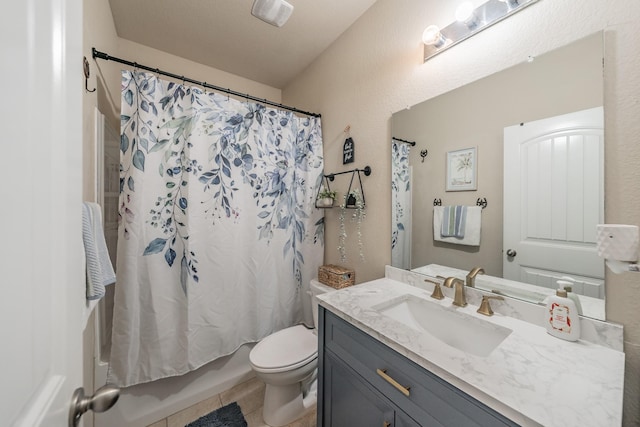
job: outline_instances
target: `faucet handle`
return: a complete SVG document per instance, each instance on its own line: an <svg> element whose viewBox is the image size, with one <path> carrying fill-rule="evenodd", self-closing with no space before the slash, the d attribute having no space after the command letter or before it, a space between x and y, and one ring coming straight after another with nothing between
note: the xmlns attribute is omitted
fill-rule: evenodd
<svg viewBox="0 0 640 427"><path fill-rule="evenodd" d="M492 316L494 313L490 305L490 300L493 299L499 300L503 300L505 299L501 296L497 295L483 295L482 298L481 304L477 312L484 315L488 316Z"/></svg>
<svg viewBox="0 0 640 427"><path fill-rule="evenodd" d="M441 289L441 285L439 282L428 279L424 279L424 281L430 283L434 284L434 289L432 295L431 293L431 298L441 300L445 298Z"/></svg>

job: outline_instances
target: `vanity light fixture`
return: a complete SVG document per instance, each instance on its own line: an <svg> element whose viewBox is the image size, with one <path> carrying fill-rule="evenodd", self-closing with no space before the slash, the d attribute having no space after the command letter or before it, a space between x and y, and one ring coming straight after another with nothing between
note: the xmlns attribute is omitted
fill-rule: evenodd
<svg viewBox="0 0 640 427"><path fill-rule="evenodd" d="M509 9L510 10L518 6L519 2L518 0L498 0L506 4Z"/></svg>
<svg viewBox="0 0 640 427"><path fill-rule="evenodd" d="M435 25L428 26L423 33L424 51L424 61L425 61L498 22L535 3L540 0L489 0L474 9L472 2L467 1L459 5L455 13L456 21L441 29Z"/></svg>

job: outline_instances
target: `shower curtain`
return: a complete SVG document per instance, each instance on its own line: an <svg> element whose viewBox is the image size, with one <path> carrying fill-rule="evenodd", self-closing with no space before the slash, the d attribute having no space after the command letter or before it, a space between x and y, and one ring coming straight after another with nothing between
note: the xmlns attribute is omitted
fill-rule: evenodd
<svg viewBox="0 0 640 427"><path fill-rule="evenodd" d="M411 189L411 171L409 163L409 153L410 147L406 144L392 140L392 180L391 184L392 192L392 266L404 269L411 269L411 232L412 224L411 214L412 210Z"/></svg>
<svg viewBox="0 0 640 427"><path fill-rule="evenodd" d="M301 322L303 291L322 263L324 222L321 210L314 208L315 191L321 183L323 164L320 120L233 99L160 79L149 73L122 71L121 145L118 257L109 383L125 386L183 374L219 357L233 353L241 344L257 341L275 331Z"/></svg>

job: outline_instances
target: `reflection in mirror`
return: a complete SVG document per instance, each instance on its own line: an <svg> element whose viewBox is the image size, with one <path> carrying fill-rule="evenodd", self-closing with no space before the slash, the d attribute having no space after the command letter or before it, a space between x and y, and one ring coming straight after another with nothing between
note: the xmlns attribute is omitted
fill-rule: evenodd
<svg viewBox="0 0 640 427"><path fill-rule="evenodd" d="M573 291L587 302L583 307L585 316L604 319L604 262L595 255L595 224L604 222L603 58L603 34L600 32L528 61L393 114L392 121L392 137L418 142L415 148L392 140L392 265L434 276L447 272L463 279L473 267L483 267L485 274L476 276L476 286L539 304L557 288L556 280L567 275L573 280ZM481 237L479 245L464 245L434 240L434 199L441 199L443 207L457 205L474 206L478 198L487 198L488 205L481 213ZM476 191L447 191L447 152L476 148ZM513 128L534 129L542 120L554 117L562 122L547 135L526 135L516 142L518 156L512 157L513 146L505 140ZM596 114L596 123L577 130L575 124L563 124L562 119L586 110ZM552 266L538 265L527 260L533 246L544 249L536 256L553 262ZM586 270L574 266L576 253L584 255L578 264L587 265ZM522 221L514 233L502 227ZM541 166L543 172L532 172L534 163ZM426 148L429 154L425 159L419 155ZM556 243L571 251L557 250ZM511 207L511 198L520 209Z"/></svg>

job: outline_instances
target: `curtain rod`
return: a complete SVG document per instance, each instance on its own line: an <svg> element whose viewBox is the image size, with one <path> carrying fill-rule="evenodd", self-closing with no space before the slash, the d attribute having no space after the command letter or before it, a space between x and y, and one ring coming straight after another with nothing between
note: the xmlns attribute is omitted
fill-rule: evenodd
<svg viewBox="0 0 640 427"><path fill-rule="evenodd" d="M392 137L392 141L393 140L400 142L406 143L412 146L415 146L417 142L405 140L400 138Z"/></svg>
<svg viewBox="0 0 640 427"><path fill-rule="evenodd" d="M252 96L248 94L244 94L233 90L220 87L186 77L183 75L179 75L147 66L134 62L111 56L103 52L98 51L95 47L92 50L92 57L109 61L113 61L137 68L146 70L155 73L167 76L184 82L188 82L193 84L218 91L261 103L302 114L314 117L321 117L322 114L304 111L299 109Z"/></svg>

